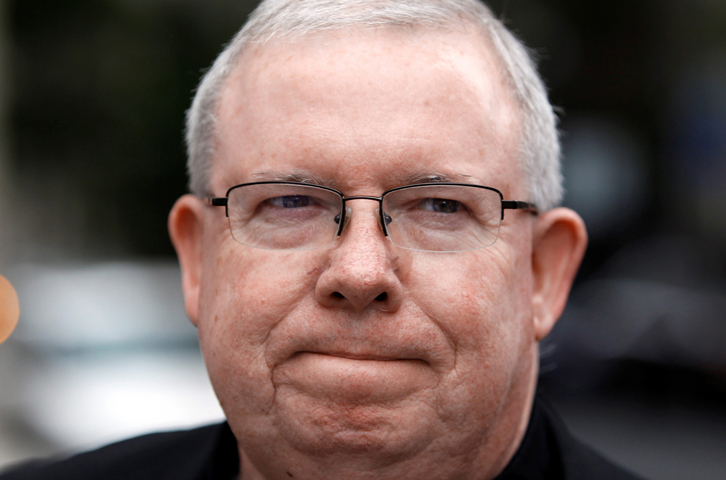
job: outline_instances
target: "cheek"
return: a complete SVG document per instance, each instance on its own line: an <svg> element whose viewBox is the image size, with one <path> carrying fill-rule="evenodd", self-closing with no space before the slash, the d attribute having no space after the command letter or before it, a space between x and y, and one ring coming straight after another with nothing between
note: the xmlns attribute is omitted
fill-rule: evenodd
<svg viewBox="0 0 726 480"><path fill-rule="evenodd" d="M458 258L439 259L432 257L427 262L419 261L413 278L418 279L411 293L424 313L435 322L444 333L455 350L456 358L455 366L443 382L438 401L442 413L461 429L474 435L488 429L471 423L471 406L481 409L480 421L485 423L493 421L492 413L500 410L512 385L524 378L530 359L528 353L531 348L531 307L529 303L526 261L508 254L510 250L493 246L486 250L463 255Z"/></svg>
<svg viewBox="0 0 726 480"><path fill-rule="evenodd" d="M415 262L416 268L410 277L416 281L411 288L410 295L422 309L441 329L460 354L473 354L484 357L494 348L504 343L511 345L524 325L531 309L528 301L528 284L525 265L520 259L510 255L508 249L498 249L493 246L486 250L444 259L436 257L422 258Z"/></svg>
<svg viewBox="0 0 726 480"><path fill-rule="evenodd" d="M264 413L274 394L271 382L271 371L265 359L265 352L270 334L291 311L297 308L314 287L314 281L309 278L309 260L298 252L290 254L253 249L230 242L219 247L216 256L208 258L202 289L200 308L199 337L204 359L217 395L228 416L235 415L234 410L244 408L246 415Z"/></svg>
<svg viewBox="0 0 726 480"><path fill-rule="evenodd" d="M221 328L245 333L248 341L254 343L261 343L275 325L314 289L315 280L314 275L316 262L311 257L295 252L270 251L248 247L230 241L218 249L217 255L209 259L205 273L209 274L203 283L202 302L203 319L202 327Z"/></svg>

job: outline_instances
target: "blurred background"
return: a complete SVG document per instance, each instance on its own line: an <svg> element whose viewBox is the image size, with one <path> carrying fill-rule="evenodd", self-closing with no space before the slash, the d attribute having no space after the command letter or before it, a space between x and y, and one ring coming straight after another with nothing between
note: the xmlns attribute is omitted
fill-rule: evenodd
<svg viewBox="0 0 726 480"><path fill-rule="evenodd" d="M0 349L0 469L31 456L66 453L147 431L193 426L223 418L204 371L194 332L183 311L179 273L166 231L166 217L175 199L186 191L183 116L200 76L257 2L219 0L1 0L0 5L0 273L14 284L20 297L21 317L17 331ZM726 479L726 62L726 3L722 0L618 0L585 2L574 0L496 0L489 4L536 52L554 104L562 108L567 203L585 218L592 241L564 316L542 347L541 388L558 407L572 431L617 461L652 479Z"/></svg>

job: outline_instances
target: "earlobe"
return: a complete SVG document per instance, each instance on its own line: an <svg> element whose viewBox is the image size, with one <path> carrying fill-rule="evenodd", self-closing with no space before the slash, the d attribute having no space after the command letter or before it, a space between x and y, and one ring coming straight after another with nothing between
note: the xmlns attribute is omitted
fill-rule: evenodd
<svg viewBox="0 0 726 480"><path fill-rule="evenodd" d="M200 291L202 260L202 239L204 206L198 198L192 195L185 195L177 200L170 213L168 220L168 227L171 240L179 259L182 275L182 288L184 295L186 313L196 327L198 319L198 310Z"/></svg>
<svg viewBox="0 0 726 480"><path fill-rule="evenodd" d="M584 223L577 213L567 208L555 208L541 215L537 220L533 240L532 263L534 281L532 293L533 297L534 329L537 342L542 340L551 330L564 309L571 287L587 246L587 233Z"/></svg>

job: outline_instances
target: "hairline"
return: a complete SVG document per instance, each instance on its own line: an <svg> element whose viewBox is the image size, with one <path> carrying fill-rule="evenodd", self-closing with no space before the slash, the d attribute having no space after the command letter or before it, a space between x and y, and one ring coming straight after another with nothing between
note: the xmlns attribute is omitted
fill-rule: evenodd
<svg viewBox="0 0 726 480"><path fill-rule="evenodd" d="M317 34L386 29L405 32L405 30L428 33L441 32L480 35L487 43L497 60L497 67L519 119L517 166L525 189L531 198L527 200L536 202L542 211L557 205L562 197L561 176L559 172L559 142L556 126L557 120L545 95L545 100L553 123L556 163L555 178L544 179L557 184L552 192L538 192L537 184L541 172L530 171L539 166L547 170L548 159L538 162L526 160L531 156L538 154L537 135L540 142L550 140L537 134L549 130L549 125L533 124L541 123L542 111L537 112L527 94L534 90L535 97L544 86L533 65L530 52L497 20L480 17L472 18L460 14L456 19L448 18L433 22L420 22L401 24L393 22L383 22L373 25L357 23L279 31L266 31L253 22L254 12L251 18L219 55L200 85L191 108L187 113L187 143L189 151L190 190L198 195L209 195L211 173L218 133L217 125L221 100L231 73L238 67L245 53L254 48L259 48L276 41L299 41ZM521 72L523 66L511 57L519 53L526 58L525 62L532 62L536 85L522 85L522 81L532 83L529 72ZM195 140L200 128L206 130L200 135L205 142L200 146ZM199 118L200 110L209 113L206 118ZM552 176L551 168L544 172L546 178ZM204 162L202 172L194 163ZM521 47L522 52L511 51ZM541 130L532 132L533 128Z"/></svg>

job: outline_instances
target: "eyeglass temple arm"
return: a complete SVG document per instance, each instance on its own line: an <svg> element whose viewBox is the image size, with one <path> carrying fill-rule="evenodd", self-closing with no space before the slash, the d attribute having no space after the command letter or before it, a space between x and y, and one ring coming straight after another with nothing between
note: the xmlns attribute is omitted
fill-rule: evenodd
<svg viewBox="0 0 726 480"><path fill-rule="evenodd" d="M210 206L221 206L225 207L225 215L228 216L228 211L227 207L228 203L228 198L224 197L207 197L207 204Z"/></svg>
<svg viewBox="0 0 726 480"><path fill-rule="evenodd" d="M502 201L502 220L504 217L504 209L520 209L529 210L533 212L531 213L538 214L536 205L527 202L519 201Z"/></svg>

